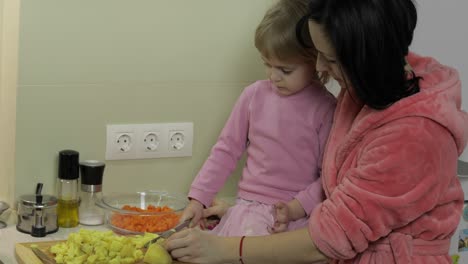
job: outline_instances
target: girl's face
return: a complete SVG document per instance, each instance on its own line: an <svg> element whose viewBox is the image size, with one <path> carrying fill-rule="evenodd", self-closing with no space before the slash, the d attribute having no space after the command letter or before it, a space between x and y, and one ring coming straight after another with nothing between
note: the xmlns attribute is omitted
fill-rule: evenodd
<svg viewBox="0 0 468 264"><path fill-rule="evenodd" d="M310 64L302 63L297 63L284 61L273 58L267 58L262 56L268 77L274 85L277 90L276 91L281 95L288 96L296 93L300 91L314 82L316 73L315 66Z"/></svg>
<svg viewBox="0 0 468 264"><path fill-rule="evenodd" d="M336 57L334 49L329 42L321 26L313 21L309 20L308 24L309 28L309 32L311 36L313 42L318 52L318 56L317 60L316 69L319 72L326 72L339 83L342 88L347 87L347 79L342 70Z"/></svg>

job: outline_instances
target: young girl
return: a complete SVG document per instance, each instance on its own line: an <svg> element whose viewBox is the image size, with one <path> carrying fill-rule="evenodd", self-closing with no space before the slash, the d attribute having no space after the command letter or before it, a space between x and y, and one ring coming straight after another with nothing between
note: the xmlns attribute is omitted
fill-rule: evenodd
<svg viewBox="0 0 468 264"><path fill-rule="evenodd" d="M308 0L281 0L266 13L256 30L255 45L261 55L267 70L268 80L257 81L245 89L238 100L221 134L210 155L193 182L188 196L191 200L181 219L192 219L192 226L198 224L203 215L203 208L211 205L215 196L235 168L243 153L247 153L246 163L238 187L238 198L235 205L229 209L212 232L224 236L249 235L264 235L269 233L295 229L306 226L308 215L317 204L322 201L322 190L320 176L322 154L331 126L336 100L321 83L315 68L317 54L315 49L302 47L296 36L295 25L306 13ZM280 226L275 218L275 206L279 202L287 212L287 220L282 219Z"/></svg>

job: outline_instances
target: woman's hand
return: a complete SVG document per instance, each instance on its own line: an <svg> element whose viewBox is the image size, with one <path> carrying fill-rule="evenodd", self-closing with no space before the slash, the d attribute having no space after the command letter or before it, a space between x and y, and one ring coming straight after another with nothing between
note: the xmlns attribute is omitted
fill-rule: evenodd
<svg viewBox="0 0 468 264"><path fill-rule="evenodd" d="M229 259L230 254L237 254L237 250L234 250L235 245L231 245L234 248L230 248L230 243L229 238L215 236L207 233L207 232L197 229L189 228L191 229L186 229L174 234L166 240L165 245L166 250L168 250L174 259L182 262L197 263L225 263L225 259ZM231 258L235 258L237 256L232 255Z"/></svg>
<svg viewBox="0 0 468 264"><path fill-rule="evenodd" d="M190 227L198 226L201 222L203 216L203 212L204 208L203 204L198 201L194 199L191 199L188 205L184 210L180 219L180 223L186 220L191 219L191 222L189 226Z"/></svg>
<svg viewBox="0 0 468 264"><path fill-rule="evenodd" d="M243 250L242 257L245 263L267 264L284 263L314 263L327 260L325 256L319 252L313 243L307 228L302 229L266 236L260 236L246 237L242 246ZM213 235L201 230L192 228L186 229L174 234L166 240L165 247L175 259L179 261L193 263L217 264L228 263L239 263L240 237L221 237Z"/></svg>

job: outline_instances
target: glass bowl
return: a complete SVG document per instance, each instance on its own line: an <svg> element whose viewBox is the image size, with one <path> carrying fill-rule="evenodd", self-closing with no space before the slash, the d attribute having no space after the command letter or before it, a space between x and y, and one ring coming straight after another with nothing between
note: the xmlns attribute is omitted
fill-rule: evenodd
<svg viewBox="0 0 468 264"><path fill-rule="evenodd" d="M187 197L164 191L142 191L144 192L126 193L115 193L103 196L96 204L105 210L105 220L109 227L115 232L121 234L131 234L160 233L166 231L175 227L179 222L182 213L188 203Z"/></svg>

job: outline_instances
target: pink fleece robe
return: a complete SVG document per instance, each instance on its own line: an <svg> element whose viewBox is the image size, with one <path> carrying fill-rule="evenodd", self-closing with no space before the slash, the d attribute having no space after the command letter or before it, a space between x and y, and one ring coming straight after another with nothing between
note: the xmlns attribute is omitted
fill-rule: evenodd
<svg viewBox="0 0 468 264"><path fill-rule="evenodd" d="M468 135L468 115L461 110L461 85L457 71L441 64L431 58L410 54L407 59L418 77L424 77L420 82L421 92L401 100L385 110L376 110L357 104L346 90L342 90L339 96L334 122L324 156L322 176L324 189L327 199L313 210L309 223L309 232L316 246L327 256L336 259L335 263L452 263L448 255L450 239L457 227L460 218L464 196L457 175L457 159L465 147Z"/></svg>

